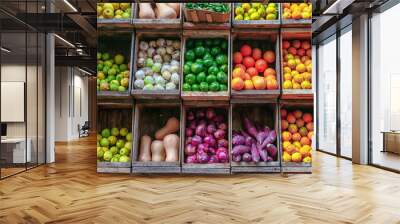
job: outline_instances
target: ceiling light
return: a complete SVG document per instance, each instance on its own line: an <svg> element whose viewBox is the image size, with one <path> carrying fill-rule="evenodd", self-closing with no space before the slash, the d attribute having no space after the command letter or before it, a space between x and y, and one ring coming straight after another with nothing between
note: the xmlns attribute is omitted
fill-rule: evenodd
<svg viewBox="0 0 400 224"><path fill-rule="evenodd" d="M12 51L6 48L2 47L0 48L2 52L3 51L7 53L10 53Z"/></svg>
<svg viewBox="0 0 400 224"><path fill-rule="evenodd" d="M67 4L74 12L78 12L78 10L67 0L63 0L65 4Z"/></svg>
<svg viewBox="0 0 400 224"><path fill-rule="evenodd" d="M85 70L78 67L77 68L78 70L88 75L93 75L91 73Z"/></svg>
<svg viewBox="0 0 400 224"><path fill-rule="evenodd" d="M75 45L65 39L60 36L56 34L53 35L58 38L58 39L62 41L66 44L73 48L75 48Z"/></svg>

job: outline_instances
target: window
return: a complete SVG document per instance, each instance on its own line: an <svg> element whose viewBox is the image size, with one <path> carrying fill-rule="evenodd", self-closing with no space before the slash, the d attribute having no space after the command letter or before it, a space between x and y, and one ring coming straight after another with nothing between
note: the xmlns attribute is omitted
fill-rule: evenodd
<svg viewBox="0 0 400 224"><path fill-rule="evenodd" d="M398 147L400 143L400 132L396 133L390 131L400 131L400 102L398 97L400 94L400 72L398 68L398 52L400 52L400 46L398 43L398 29L393 29L398 26L398 21L400 21L400 4L399 4L379 14L374 15L371 19L371 64L372 68L370 82L371 91L370 104L371 136L372 146L371 153L372 163L378 165L393 169L400 170L400 148Z"/></svg>
<svg viewBox="0 0 400 224"><path fill-rule="evenodd" d="M332 36L326 41L319 45L318 52L318 100L317 104L318 110L318 147L320 150L336 154L336 129L336 79L337 74L336 69L336 36Z"/></svg>
<svg viewBox="0 0 400 224"><path fill-rule="evenodd" d="M343 30L340 39L340 151L341 156L352 158L352 34L351 25Z"/></svg>

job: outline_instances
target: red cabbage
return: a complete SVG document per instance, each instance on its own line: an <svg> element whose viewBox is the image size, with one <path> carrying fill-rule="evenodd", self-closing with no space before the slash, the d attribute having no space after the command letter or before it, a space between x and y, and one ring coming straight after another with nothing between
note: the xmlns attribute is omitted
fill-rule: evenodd
<svg viewBox="0 0 400 224"><path fill-rule="evenodd" d="M219 163L218 157L215 155L211 155L209 160L208 163Z"/></svg>
<svg viewBox="0 0 400 224"><path fill-rule="evenodd" d="M257 148L255 144L252 144L251 151L252 161L257 162L261 161L260 160L260 155Z"/></svg>
<svg viewBox="0 0 400 224"><path fill-rule="evenodd" d="M214 137L217 139L223 139L225 136L225 131L221 129L219 129L215 132L214 133Z"/></svg>
<svg viewBox="0 0 400 224"><path fill-rule="evenodd" d="M198 145L197 148L197 152L203 151L204 152L208 152L208 145L203 143L202 143Z"/></svg>
<svg viewBox="0 0 400 224"><path fill-rule="evenodd" d="M216 115L214 109L210 108L207 108L206 113L206 115L207 119L212 120Z"/></svg>
<svg viewBox="0 0 400 224"><path fill-rule="evenodd" d="M198 118L204 118L205 116L205 112L202 110L197 110L196 114L196 118L200 119Z"/></svg>
<svg viewBox="0 0 400 224"><path fill-rule="evenodd" d="M213 134L217 129L215 125L213 124L209 124L207 127L207 133Z"/></svg>
<svg viewBox="0 0 400 224"><path fill-rule="evenodd" d="M206 126L202 124L197 127L195 132L196 134L197 135L201 137L205 137L206 135Z"/></svg>
<svg viewBox="0 0 400 224"><path fill-rule="evenodd" d="M209 157L208 154L204 153L197 153L197 160L201 163L207 163L209 161Z"/></svg>
<svg viewBox="0 0 400 224"><path fill-rule="evenodd" d="M204 139L204 142L208 144L210 146L216 147L214 146L216 146L216 142L215 138L211 135L207 135Z"/></svg>
<svg viewBox="0 0 400 224"><path fill-rule="evenodd" d="M228 142L226 139L219 139L217 144L219 148L220 147L224 147L227 148L229 143Z"/></svg>
<svg viewBox="0 0 400 224"><path fill-rule="evenodd" d="M240 162L242 159L240 154L236 155L234 155L232 156L232 160L235 162Z"/></svg>
<svg viewBox="0 0 400 224"><path fill-rule="evenodd" d="M228 161L228 156L226 152L222 151L218 151L217 153L217 157L219 161L219 162L224 163Z"/></svg>
<svg viewBox="0 0 400 224"><path fill-rule="evenodd" d="M191 120L188 127L192 129L193 130L195 130L197 126L197 124L195 120L192 121Z"/></svg>
<svg viewBox="0 0 400 224"><path fill-rule="evenodd" d="M190 155L192 156L188 156L186 159L186 163L197 163L198 162L197 157L196 155Z"/></svg>
<svg viewBox="0 0 400 224"><path fill-rule="evenodd" d="M190 144L187 144L185 148L185 155L188 156L194 155L196 152L196 147Z"/></svg>
<svg viewBox="0 0 400 224"><path fill-rule="evenodd" d="M246 152L246 154L245 152L242 156L242 160L246 162L251 162L252 160L252 156L250 154Z"/></svg>
<svg viewBox="0 0 400 224"><path fill-rule="evenodd" d="M227 124L226 123L222 123L218 125L218 129L227 130Z"/></svg>
<svg viewBox="0 0 400 224"><path fill-rule="evenodd" d="M232 140L232 144L235 146L236 145L243 145L245 144L245 140L244 136L240 135L235 135Z"/></svg>
<svg viewBox="0 0 400 224"><path fill-rule="evenodd" d="M213 121L216 122L223 122L224 121L224 117L222 115L218 115L214 117Z"/></svg>
<svg viewBox="0 0 400 224"><path fill-rule="evenodd" d="M193 129L189 128L187 128L186 127L185 132L186 137L190 137L193 136L193 132L194 134Z"/></svg>
<svg viewBox="0 0 400 224"><path fill-rule="evenodd" d="M191 121L195 119L195 117L193 111L189 111L187 116L187 120Z"/></svg>
<svg viewBox="0 0 400 224"><path fill-rule="evenodd" d="M208 148L208 153L212 155L216 154L216 152L215 148L211 147Z"/></svg>
<svg viewBox="0 0 400 224"><path fill-rule="evenodd" d="M192 139L191 143L193 146L197 146L202 143L202 138L200 136L196 135L192 137Z"/></svg>

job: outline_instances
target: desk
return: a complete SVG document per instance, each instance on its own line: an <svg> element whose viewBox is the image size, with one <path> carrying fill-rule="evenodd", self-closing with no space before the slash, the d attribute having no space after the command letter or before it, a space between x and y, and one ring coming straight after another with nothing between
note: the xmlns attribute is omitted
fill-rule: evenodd
<svg viewBox="0 0 400 224"><path fill-rule="evenodd" d="M7 164L8 163L12 163L17 164L22 163L31 162L32 155L31 152L31 148L32 142L30 138L27 138L26 142L28 143L26 149L26 153L25 150L25 138L4 138L6 139L1 139L1 150L2 150L1 154L2 158L0 159L5 159Z"/></svg>
<svg viewBox="0 0 400 224"><path fill-rule="evenodd" d="M398 154L400 154L400 131L385 131L380 133L384 134L383 135L383 151L381 152L390 152Z"/></svg>

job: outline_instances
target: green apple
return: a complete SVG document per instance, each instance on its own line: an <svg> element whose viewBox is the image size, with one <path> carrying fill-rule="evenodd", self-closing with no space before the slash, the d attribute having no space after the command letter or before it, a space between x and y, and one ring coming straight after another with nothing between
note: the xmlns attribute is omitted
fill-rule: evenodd
<svg viewBox="0 0 400 224"><path fill-rule="evenodd" d="M110 148L110 151L113 155L118 154L119 151L117 147L114 146Z"/></svg>
<svg viewBox="0 0 400 224"><path fill-rule="evenodd" d="M127 155L125 156L129 155L130 151L130 150L124 147L125 148L120 149L119 154L122 155Z"/></svg>
<svg viewBox="0 0 400 224"><path fill-rule="evenodd" d="M106 128L102 130L101 133L102 137L104 138L108 138L111 134L110 129Z"/></svg>
<svg viewBox="0 0 400 224"><path fill-rule="evenodd" d="M116 144L117 140L116 136L109 136L108 138L109 144L110 146L114 146Z"/></svg>
<svg viewBox="0 0 400 224"><path fill-rule="evenodd" d="M104 9L108 8L109 9L110 9L114 11L114 7L112 3L104 3L103 8Z"/></svg>
<svg viewBox="0 0 400 224"><path fill-rule="evenodd" d="M121 64L119 67L120 71L123 72L127 70L128 70L128 66L125 64Z"/></svg>
<svg viewBox="0 0 400 224"><path fill-rule="evenodd" d="M105 76L103 72L101 71L100 70L97 74L97 79L101 80L105 79Z"/></svg>
<svg viewBox="0 0 400 224"><path fill-rule="evenodd" d="M120 149L124 147L125 143L125 141L121 139L117 140L116 146Z"/></svg>
<svg viewBox="0 0 400 224"><path fill-rule="evenodd" d="M128 156L124 155L122 155L119 160L119 162L124 162L125 163L130 161L130 158Z"/></svg>
<svg viewBox="0 0 400 224"><path fill-rule="evenodd" d="M130 3L120 3L120 9L124 11L127 9L130 9L130 5L131 7Z"/></svg>
<svg viewBox="0 0 400 224"><path fill-rule="evenodd" d="M118 91L119 89L119 85L118 85L114 83L113 83L111 84L110 85L110 90L113 91Z"/></svg>
<svg viewBox="0 0 400 224"><path fill-rule="evenodd" d="M97 158L100 159L103 157L104 153L104 152L101 147L97 147Z"/></svg>
<svg viewBox="0 0 400 224"><path fill-rule="evenodd" d="M132 143L130 142L126 142L124 146L124 148L130 149L129 150L129 152L132 148Z"/></svg>
<svg viewBox="0 0 400 224"><path fill-rule="evenodd" d="M125 92L126 90L127 89L123 86L119 86L118 89L119 92Z"/></svg>
<svg viewBox="0 0 400 224"><path fill-rule="evenodd" d="M105 61L109 59L110 58L110 54L108 53L103 53L102 56L103 61Z"/></svg>
<svg viewBox="0 0 400 224"><path fill-rule="evenodd" d="M126 136L126 140L129 142L132 142L132 134L130 131Z"/></svg>
<svg viewBox="0 0 400 224"><path fill-rule="evenodd" d="M104 138L100 140L100 145L103 147L108 147L109 145L109 140L106 138Z"/></svg>
<svg viewBox="0 0 400 224"><path fill-rule="evenodd" d="M104 151L103 159L106 161L110 161L112 157L112 155L111 151L106 151L105 153Z"/></svg>
<svg viewBox="0 0 400 224"><path fill-rule="evenodd" d="M120 82L121 86L122 86L127 88L129 85L129 79L128 78L124 78L121 80L121 84Z"/></svg>
<svg viewBox="0 0 400 224"><path fill-rule="evenodd" d="M124 137L129 133L127 132L129 132L127 128L121 128L120 131L120 135Z"/></svg>
<svg viewBox="0 0 400 224"><path fill-rule="evenodd" d="M119 65L123 63L124 61L124 56L120 54L116 54L118 55L115 55L114 59L115 63Z"/></svg>
<svg viewBox="0 0 400 224"><path fill-rule="evenodd" d="M111 135L116 136L116 138L119 134L119 129L114 127L114 128L111 129Z"/></svg>

